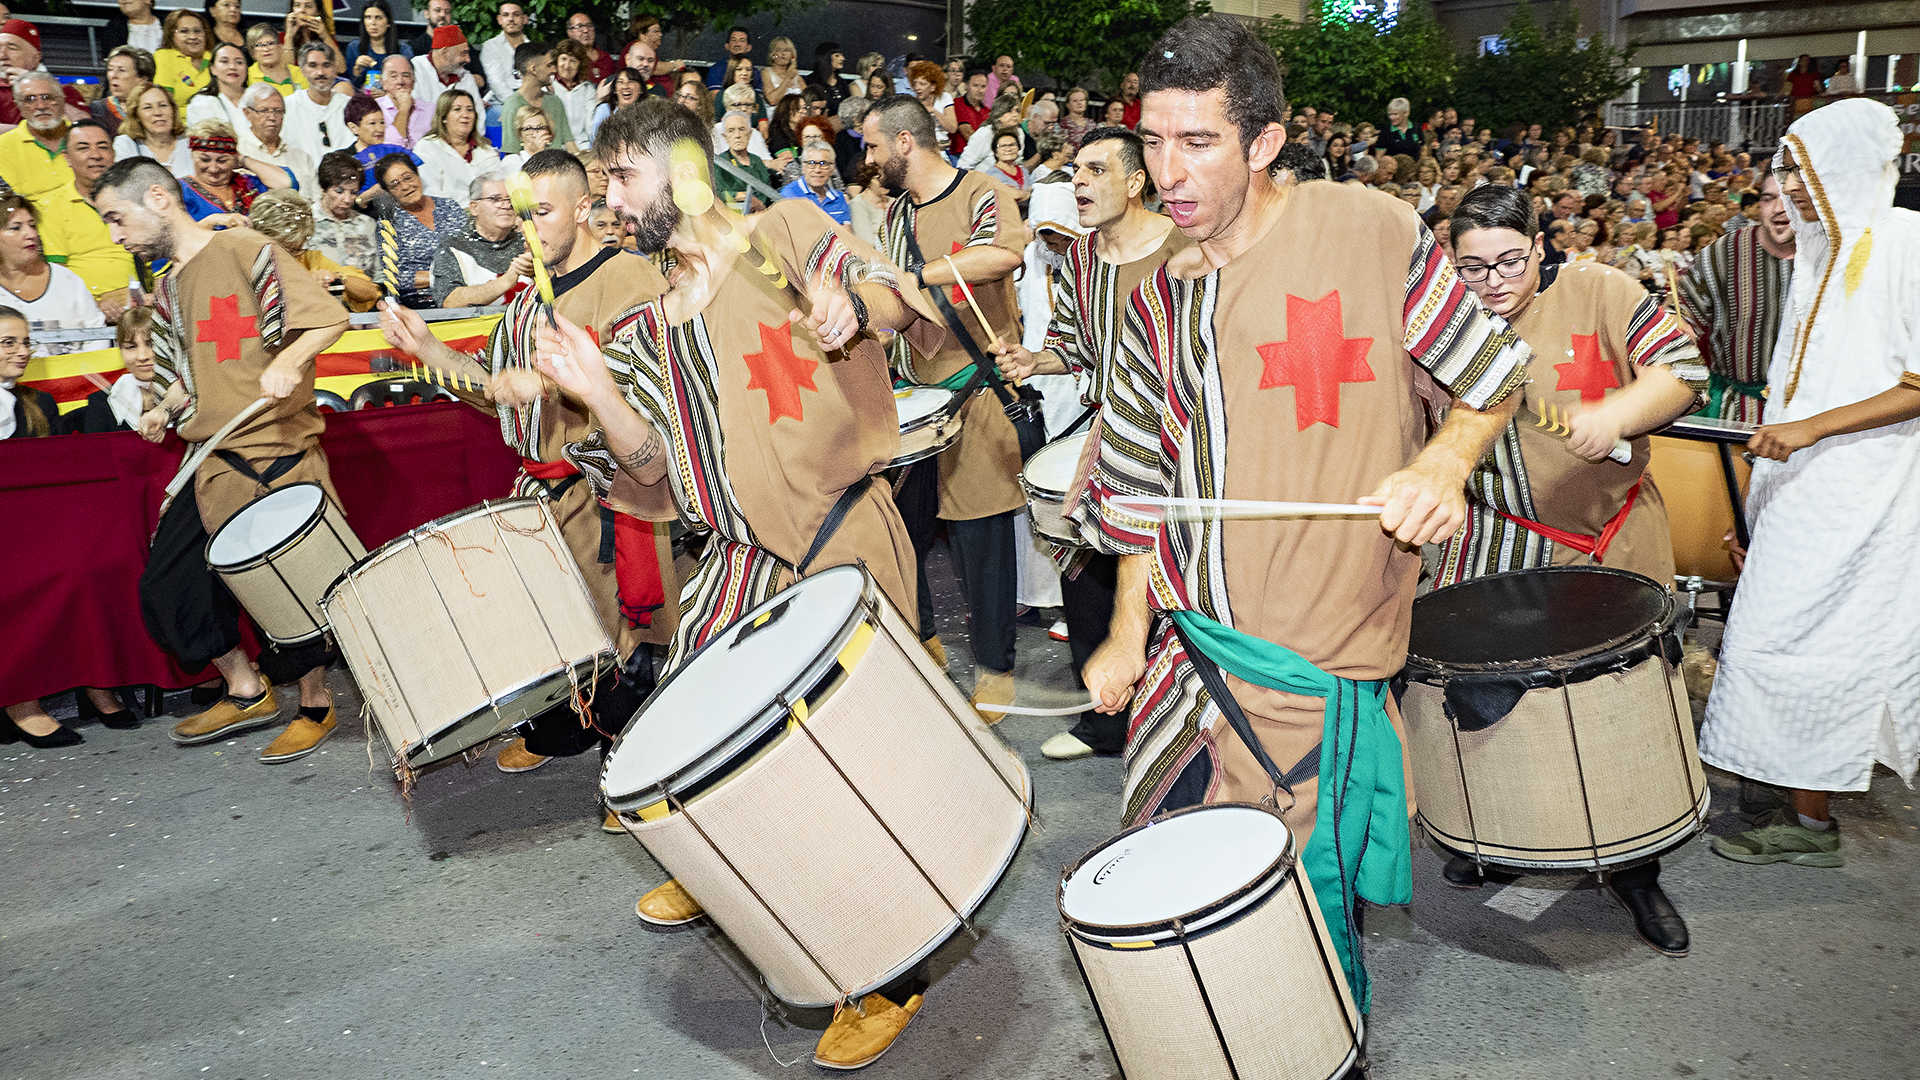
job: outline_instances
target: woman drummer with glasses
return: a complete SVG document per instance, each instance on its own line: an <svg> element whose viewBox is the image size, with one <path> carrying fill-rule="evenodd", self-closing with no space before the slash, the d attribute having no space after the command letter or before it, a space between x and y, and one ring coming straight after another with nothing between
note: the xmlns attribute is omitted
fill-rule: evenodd
<svg viewBox="0 0 1920 1080"><path fill-rule="evenodd" d="M1627 273L1591 261L1543 267L1544 248L1527 195L1515 189L1487 184L1466 196L1450 218L1453 265L1487 310L1506 319L1533 350L1522 409L1469 478L1467 524L1444 546L1434 585L1445 586L1489 574L1550 566L1595 564L1640 573L1670 589L1675 573L1665 505L1646 470L1650 454L1646 434L1703 405L1709 376L1697 349L1678 319ZM1641 938L1664 955L1684 956L1689 946L1685 923L1659 888L1657 860L1611 875L1609 885L1633 914ZM1482 873L1470 860L1455 856L1445 869L1449 884L1477 888ZM1486 878L1506 880L1489 869Z"/></svg>

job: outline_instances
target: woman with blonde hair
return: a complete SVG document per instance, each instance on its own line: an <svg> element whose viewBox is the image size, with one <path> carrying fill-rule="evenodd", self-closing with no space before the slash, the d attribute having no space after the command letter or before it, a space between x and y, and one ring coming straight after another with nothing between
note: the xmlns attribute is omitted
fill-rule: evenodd
<svg viewBox="0 0 1920 1080"><path fill-rule="evenodd" d="M248 70L249 80L271 84L283 97L289 97L297 91L307 89L308 84L304 74L296 64L290 62L291 52L285 48L279 33L269 24L257 23L246 32L246 41L254 62Z"/></svg>
<svg viewBox="0 0 1920 1080"><path fill-rule="evenodd" d="M163 22L162 47L153 54L155 69L154 84L164 88L172 97L177 105L182 107L211 80L209 34L205 16L198 12L182 9L168 14Z"/></svg>
<svg viewBox="0 0 1920 1080"><path fill-rule="evenodd" d="M798 94L804 89L805 81L797 67L797 50L791 38L782 36L771 39L768 49L768 65L761 71L761 87L766 101L776 104L790 94Z"/></svg>
<svg viewBox="0 0 1920 1080"><path fill-rule="evenodd" d="M486 139L479 125L479 115L474 99L461 89L442 92L436 103L434 121L429 134L414 145L413 151L420 160L419 175L428 197L450 199L457 205L463 204L467 196L470 182L475 175L498 167L501 157Z"/></svg>
<svg viewBox="0 0 1920 1080"><path fill-rule="evenodd" d="M248 216L250 226L273 241L300 262L320 284L342 300L351 312L372 311L381 295L381 290L368 275L359 269L342 265L309 245L315 229L315 216L311 204L295 191L277 190L263 194L255 200Z"/></svg>
<svg viewBox="0 0 1920 1080"><path fill-rule="evenodd" d="M179 112L167 88L142 82L128 94L130 108L114 141L115 161L135 157L148 157L166 166L177 177L192 176L193 162L187 141L179 130Z"/></svg>
<svg viewBox="0 0 1920 1080"><path fill-rule="evenodd" d="M134 46L122 45L110 51L106 60L104 90L102 96L90 104L92 118L106 125L110 133L116 135L133 106L132 95L139 87L153 83L155 68L152 53Z"/></svg>

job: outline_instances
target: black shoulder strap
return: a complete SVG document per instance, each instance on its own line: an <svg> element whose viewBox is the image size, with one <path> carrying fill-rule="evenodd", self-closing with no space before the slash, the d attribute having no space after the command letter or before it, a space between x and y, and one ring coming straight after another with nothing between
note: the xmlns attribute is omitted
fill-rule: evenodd
<svg viewBox="0 0 1920 1080"><path fill-rule="evenodd" d="M1278 789L1286 791L1291 798L1294 794L1293 785L1319 774L1321 747L1318 743L1289 770L1282 772L1259 741L1242 709L1225 683L1217 664L1199 650L1177 621L1172 621L1172 626L1203 685L1218 706L1230 726Z"/></svg>
<svg viewBox="0 0 1920 1080"><path fill-rule="evenodd" d="M941 288L925 289L930 294L948 326L966 351L976 368L975 376L960 393L963 398L971 395L983 385L990 386L1003 407L1013 404L1014 398L1000 377L996 362L985 356L965 327L960 317ZM924 269L926 261L917 242L912 222L906 222L904 236L908 254L914 265L906 268L910 272Z"/></svg>
<svg viewBox="0 0 1920 1080"><path fill-rule="evenodd" d="M818 530L806 555L796 566L796 574L804 576L811 565L841 526L854 504L865 495L873 480L872 475L867 475L846 489L830 509Z"/></svg>

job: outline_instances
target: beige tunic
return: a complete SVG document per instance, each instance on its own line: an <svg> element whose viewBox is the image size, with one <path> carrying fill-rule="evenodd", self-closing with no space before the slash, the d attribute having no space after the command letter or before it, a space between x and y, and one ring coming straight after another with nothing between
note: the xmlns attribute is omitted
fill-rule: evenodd
<svg viewBox="0 0 1920 1080"><path fill-rule="evenodd" d="M1001 184L978 172L960 171L949 188L923 204L902 196L890 208L884 230L888 256L901 266L908 265L905 237L910 228L928 264L940 264L942 257L974 246L992 246L1021 254L1027 241L1018 206ZM1026 503L1017 478L1022 465L1016 433L997 396L984 388L969 399L959 413L963 425L956 443L938 456L940 484L938 517L947 520L971 520L1016 510ZM973 363L959 339L948 336L937 351L927 352L895 344L894 365L901 378L916 385L933 385L953 378ZM986 320L1004 342L1021 341L1016 296L1011 271L1004 278L968 284ZM989 360L992 336L985 331L957 285L943 287L965 330Z"/></svg>
<svg viewBox="0 0 1920 1080"><path fill-rule="evenodd" d="M164 394L176 379L182 380L190 402L176 426L188 442L201 443L261 395L260 378L282 348L304 332L346 323L347 311L294 258L258 232L243 228L218 231L199 253L164 276L156 292L153 334L156 392ZM305 452L299 464L271 485L276 488L303 481L319 482L337 502L318 441L323 425L314 397L315 367L309 363L293 393L252 416L219 444L219 449L236 453L261 472L277 457ZM195 494L204 527L210 533L264 491L253 481L212 455L195 475Z"/></svg>

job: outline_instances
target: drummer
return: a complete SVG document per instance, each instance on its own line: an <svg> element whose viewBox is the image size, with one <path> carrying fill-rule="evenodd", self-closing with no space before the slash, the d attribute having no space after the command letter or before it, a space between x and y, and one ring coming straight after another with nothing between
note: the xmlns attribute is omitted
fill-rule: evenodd
<svg viewBox="0 0 1920 1080"><path fill-rule="evenodd" d="M1074 194L1082 236L1072 242L1051 281L1053 306L1043 350L1033 353L1014 341L1004 342L997 358L1006 377L1023 379L1036 374L1071 373L1085 376L1085 404L1099 406L1117 346L1121 319L1134 288L1189 243L1168 217L1145 208L1151 188L1140 137L1123 127L1098 127L1088 133L1075 157ZM1117 559L1095 551L1062 568L1062 594L1074 667L1082 667L1105 637L1112 610ZM1088 710L1071 729L1047 739L1040 751L1049 759L1070 760L1094 754L1117 755L1125 749L1127 726L1125 716Z"/></svg>
<svg viewBox="0 0 1920 1080"><path fill-rule="evenodd" d="M540 767L552 756L568 756L608 745L653 686L650 647L669 641L675 609L664 605L674 582L667 525L617 515L595 496L606 491L618 467L581 400L555 388L532 369L533 329L545 321L545 306L533 288L515 295L479 355L459 353L433 336L418 314L394 304L383 305L382 327L389 343L427 364L485 381L507 443L523 461L509 494L516 497L544 496L584 576L602 625L626 662L626 678L611 672L593 693L591 724L564 705L533 721L526 736L502 748L495 761L501 772L518 773ZM532 218L552 283L555 310L606 339L618 314L666 292L666 283L651 262L616 248L602 247L591 229L586 172L577 159L561 149L547 149L530 157L521 170L529 177L535 210ZM610 814L602 827L623 832Z"/></svg>
<svg viewBox="0 0 1920 1080"><path fill-rule="evenodd" d="M1761 420L1765 397L1767 371L1789 295L1796 240L1778 179L1768 170L1758 190L1758 219L1755 225L1730 231L1709 245L1677 279L1680 311L1700 345L1710 373L1709 402L1703 416L1756 426Z"/></svg>
<svg viewBox="0 0 1920 1080"><path fill-rule="evenodd" d="M1499 572L1554 566L1597 564L1639 573L1670 589L1674 579L1674 561L1664 502L1646 470L1650 452L1646 434L1703 405L1709 376L1697 349L1679 321L1627 274L1596 262L1543 266L1544 245L1526 193L1490 184L1468 194L1449 219L1454 268L1490 312L1506 319L1533 349L1525 408L1468 478L1467 525L1444 546L1434 585L1439 587ZM1685 956L1690 946L1685 923L1658 885L1658 860L1611 874L1607 884L1633 914L1638 934L1648 945L1669 956ZM1453 856L1443 872L1450 885L1479 887L1482 869L1463 856ZM1535 422L1543 405L1562 411L1570 434L1558 436ZM1633 453L1625 466L1607 456L1624 437ZM1511 881L1512 876L1488 870L1485 877Z"/></svg>
<svg viewBox="0 0 1920 1080"><path fill-rule="evenodd" d="M1083 670L1086 684L1108 714L1134 706L1124 802L1127 825L1188 804L1276 799L1296 837L1356 1002L1370 1000L1357 945L1358 902L1407 903L1412 895L1408 784L1387 681L1405 661L1419 560L1409 547L1450 537L1463 519L1466 476L1511 417L1525 373L1526 346L1475 303L1410 205L1361 188L1327 183L1282 184L1271 168L1285 140L1286 108L1273 50L1235 18L1210 13L1182 19L1151 48L1141 69L1146 164L1172 222L1192 241L1134 292L1106 389L1098 457L1076 516L1097 546L1121 556L1110 635ZM1121 500L1136 496L1364 502L1382 507L1378 519L1183 521ZM1457 404L1425 448L1422 390L1438 384Z"/></svg>
<svg viewBox="0 0 1920 1080"><path fill-rule="evenodd" d="M190 672L213 663L225 681L226 695L208 709L175 724L170 735L180 745L205 743L275 723L281 714L272 685L298 680L299 712L258 755L263 762L289 762L313 751L338 726L324 679L332 650L324 641L262 650L257 671L241 647L237 603L205 562L206 539L239 510L269 490L300 482L318 483L336 502L319 438L323 425L314 396L315 358L346 331L348 312L293 257L260 233L241 226L214 232L185 212L179 183L165 168L146 158L130 158L111 167L98 181L92 199L116 243L148 261L172 260L165 288L156 291L152 332L155 357L154 386L162 401L140 418L140 434L158 442L170 420L189 443L205 441L260 397L270 403L223 438L159 522L141 585L142 611L149 633Z"/></svg>
<svg viewBox="0 0 1920 1080"><path fill-rule="evenodd" d="M766 279L709 218L683 217L669 187L671 149L692 144L702 156L694 173L708 176L709 125L678 105L651 98L616 112L597 133L596 148L609 172L608 205L632 226L644 254L670 250L676 263L671 291L623 316L605 350L569 319L539 334L537 367L590 407L621 470L610 495L619 509L658 521L676 516L715 535L681 593L679 623L665 663L668 673L731 622L810 571L861 563L910 622L916 610L913 545L885 484L873 480L898 450L898 431L886 356L874 334L885 329L913 336L921 347L937 347L941 329L919 299L899 289L893 268L807 200L786 200L739 226L766 244L777 264L804 282L810 315L799 316L794 298ZM924 981L916 977L839 1011L816 1049L815 1062L834 1068L857 1068L879 1058L919 1009ZM647 922L672 926L699 917L702 907L671 880L642 897L636 910Z"/></svg>

